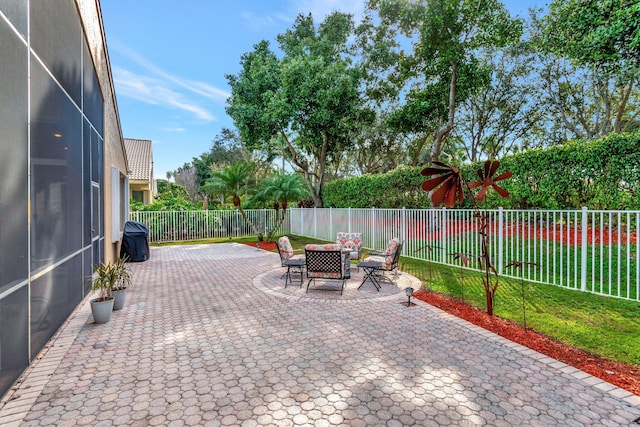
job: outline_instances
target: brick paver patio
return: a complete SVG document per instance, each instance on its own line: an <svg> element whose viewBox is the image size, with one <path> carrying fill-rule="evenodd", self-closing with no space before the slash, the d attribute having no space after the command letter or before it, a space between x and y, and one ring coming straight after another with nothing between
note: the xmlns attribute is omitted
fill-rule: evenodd
<svg viewBox="0 0 640 427"><path fill-rule="evenodd" d="M585 425L636 426L640 413L640 398L580 371L483 330L421 302L410 308L400 304L407 299L401 289L408 284L419 286L415 279L403 273L398 287L386 283L379 294L370 284L357 291L360 276L356 271L343 296L336 292L284 288L278 255L239 244L230 244L153 247L149 261L132 265L135 287L129 291L124 311L115 312L109 324L95 325L86 300L42 357L24 375L16 391L6 396L0 409L0 426L112 426L181 425L280 426L581 426Z"/></svg>

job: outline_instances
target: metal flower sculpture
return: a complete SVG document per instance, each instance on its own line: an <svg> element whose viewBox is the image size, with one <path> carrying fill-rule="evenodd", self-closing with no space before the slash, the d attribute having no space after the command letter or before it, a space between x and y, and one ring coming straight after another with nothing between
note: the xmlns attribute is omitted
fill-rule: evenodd
<svg viewBox="0 0 640 427"><path fill-rule="evenodd" d="M509 198L509 192L496 184L496 182L512 177L512 172L508 171L494 177L496 172L500 165L498 161L487 160L484 164L484 168L477 171L480 181L467 183L462 176L460 169L440 162L433 162L434 166L425 168L421 171L421 175L431 177L422 183L422 188L426 191L431 193L431 200L434 205L440 205L444 203L447 207L453 207L455 203L464 201L463 189L465 185L471 195L471 189L480 188L479 192L472 200L478 227L478 232L481 237L481 251L477 262L484 271L482 282L485 290L487 311L489 315L493 315L493 304L498 285L498 273L491 261L489 251L489 217L481 213L476 202L481 202L485 199L487 191L491 186L501 197ZM491 278L492 273L496 280Z"/></svg>
<svg viewBox="0 0 640 427"><path fill-rule="evenodd" d="M478 169L477 173L480 179L480 182L472 182L467 185L471 189L481 187L481 189L476 196L476 200L482 202L485 198L487 190L491 187L504 198L509 198L509 192L496 184L496 182L512 177L512 172L510 171L505 172L495 177L492 177L500 166L500 162L487 160L484 164L484 169Z"/></svg>
<svg viewBox="0 0 640 427"><path fill-rule="evenodd" d="M444 202L447 207L453 207L457 201L461 203L464 198L462 183L462 178L459 169L452 166L447 165L443 163L434 161L433 164L438 167L427 167L420 172L424 176L432 176L434 177L422 183L422 187L425 191L429 192L437 188L437 190L432 193L431 198L432 202L436 205L440 205Z"/></svg>

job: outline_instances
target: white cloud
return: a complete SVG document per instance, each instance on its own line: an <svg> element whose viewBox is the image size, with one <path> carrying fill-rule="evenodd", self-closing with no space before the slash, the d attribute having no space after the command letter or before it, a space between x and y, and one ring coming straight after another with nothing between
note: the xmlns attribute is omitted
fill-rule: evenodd
<svg viewBox="0 0 640 427"><path fill-rule="evenodd" d="M131 49L115 41L114 46L116 51L125 56L144 68L152 74L166 82L170 82L189 91L210 99L219 103L224 104L230 93L222 89L217 88L204 82L196 81L176 76L161 69Z"/></svg>
<svg viewBox="0 0 640 427"><path fill-rule="evenodd" d="M211 121L215 120L215 116L207 110L186 97L185 95L170 88L165 80L147 76L136 74L120 67L113 67L114 82L118 96L125 96L143 102L154 105L158 105L181 110L191 113L201 120L207 121Z"/></svg>
<svg viewBox="0 0 640 427"><path fill-rule="evenodd" d="M178 127L170 128L172 127L168 127L166 128L162 128L162 130L170 132L185 132L186 130L186 128L182 127Z"/></svg>
<svg viewBox="0 0 640 427"><path fill-rule="evenodd" d="M215 116L201 105L212 101L219 105L224 105L230 93L205 82L193 80L174 75L160 68L133 50L116 40L112 40L110 46L114 50L142 68L143 73L135 73L121 67L114 67L113 71L117 94L135 99L149 104L160 105L189 112L199 120L210 121L216 120Z"/></svg>

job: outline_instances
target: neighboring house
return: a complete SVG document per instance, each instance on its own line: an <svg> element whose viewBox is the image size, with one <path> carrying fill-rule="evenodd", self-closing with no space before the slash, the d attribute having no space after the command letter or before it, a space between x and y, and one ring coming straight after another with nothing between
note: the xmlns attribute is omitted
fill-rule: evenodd
<svg viewBox="0 0 640 427"><path fill-rule="evenodd" d="M153 178L153 164L152 141L148 140L124 138L127 159L129 167L129 198L142 203L146 205L152 202L156 194L155 181Z"/></svg>
<svg viewBox="0 0 640 427"><path fill-rule="evenodd" d="M13 0L0 2L0 169L0 395L5 394L73 311L89 292L94 265L103 261L111 261L117 256L124 223L128 214L128 190L127 165L99 1L75 0L38 1Z"/></svg>

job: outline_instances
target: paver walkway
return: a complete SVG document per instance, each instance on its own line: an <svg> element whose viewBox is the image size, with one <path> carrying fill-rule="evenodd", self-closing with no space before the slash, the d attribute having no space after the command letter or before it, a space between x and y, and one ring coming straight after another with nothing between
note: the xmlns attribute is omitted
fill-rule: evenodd
<svg viewBox="0 0 640 427"><path fill-rule="evenodd" d="M337 426L515 426L639 426L635 421L640 415L640 398L568 366L499 337L419 301L411 308L400 304L407 299L401 289L386 284L380 294L366 284L359 292L355 278L341 299L338 293L291 288L283 289L278 255L237 244L154 247L149 261L132 265L135 287L128 294L124 311L115 312L109 324L94 325L86 300L41 359L28 372L12 397L0 410L0 426L130 425ZM402 285L414 283L409 275L401 275Z"/></svg>

